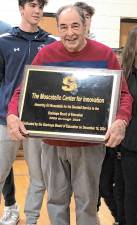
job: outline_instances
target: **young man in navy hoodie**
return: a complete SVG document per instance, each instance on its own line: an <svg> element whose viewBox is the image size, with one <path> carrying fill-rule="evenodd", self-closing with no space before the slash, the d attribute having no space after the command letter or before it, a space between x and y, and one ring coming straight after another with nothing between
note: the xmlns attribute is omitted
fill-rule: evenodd
<svg viewBox="0 0 137 225"><path fill-rule="evenodd" d="M1 101L0 108L0 193L2 190L6 179L10 172L13 162L16 157L20 145L20 141L12 141L9 137L7 130L6 118L7 112L7 108L8 104L16 86L21 82L24 68L25 64L30 64L37 53L43 46L52 42L56 40L49 35L49 34L37 26L43 14L43 9L47 2L46 0L18 0L19 8L21 16L21 22L19 27L14 27L11 32L0 37L0 103ZM45 191L45 186L43 180L40 161L41 155L41 140L33 138L23 142L24 153L26 161L28 165L29 172L30 178L30 185L28 191L27 198L26 196L25 212L27 219L27 224L36 224L39 216L39 213ZM0 225L14 225L18 223L19 217L19 213L18 206L14 201L13 204L5 207L3 216L0 221Z"/></svg>
<svg viewBox="0 0 137 225"><path fill-rule="evenodd" d="M6 209L5 207L5 212L3 216L0 220L0 224L1 223L5 220L2 218L5 218L7 213L7 207L9 209L8 212L11 212L11 206L13 207L14 204L14 207L16 202L15 195L15 186L14 181L13 168L12 168L7 178L2 191L5 203ZM11 32L12 28L11 25L1 20L0 21L0 35L3 34ZM18 208L17 207L15 210L16 212L17 218L19 213Z"/></svg>

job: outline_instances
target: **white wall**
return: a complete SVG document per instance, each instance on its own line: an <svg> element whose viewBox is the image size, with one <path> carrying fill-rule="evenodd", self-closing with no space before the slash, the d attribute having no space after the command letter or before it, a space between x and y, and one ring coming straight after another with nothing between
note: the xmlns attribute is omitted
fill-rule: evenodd
<svg viewBox="0 0 137 225"><path fill-rule="evenodd" d="M15 25L20 23L20 15L18 9L18 0L0 0L0 19L3 20L12 25Z"/></svg>
<svg viewBox="0 0 137 225"><path fill-rule="evenodd" d="M92 5L96 10L95 14L92 20L92 26L91 28L93 33L95 33L96 39L97 40L114 48L119 46L120 21L121 16L122 17L128 17L137 18L137 0L85 0L88 4ZM16 25L20 23L20 16L18 10L18 1L16 0L0 0L1 5L0 10L0 19L4 20L13 25ZM45 7L44 11L49 12L56 12L56 11L60 6L68 4L72 4L78 0L49 0L49 4Z"/></svg>

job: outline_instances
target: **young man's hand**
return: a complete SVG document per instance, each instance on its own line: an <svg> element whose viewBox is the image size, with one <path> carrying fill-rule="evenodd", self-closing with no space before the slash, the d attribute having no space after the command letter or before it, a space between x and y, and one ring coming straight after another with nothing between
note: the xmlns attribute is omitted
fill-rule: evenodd
<svg viewBox="0 0 137 225"><path fill-rule="evenodd" d="M15 115L11 114L7 116L7 125L9 134L12 140L23 140L28 134L28 133L25 127L24 126L23 122Z"/></svg>

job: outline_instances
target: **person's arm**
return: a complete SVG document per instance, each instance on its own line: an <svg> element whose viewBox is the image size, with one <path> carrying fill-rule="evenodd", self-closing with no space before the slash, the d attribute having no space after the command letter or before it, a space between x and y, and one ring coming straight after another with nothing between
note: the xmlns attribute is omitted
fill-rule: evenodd
<svg viewBox="0 0 137 225"><path fill-rule="evenodd" d="M132 105L133 99L130 93L129 92L128 87L126 81L124 77L122 77L121 93L119 107L118 106L118 111L116 117L116 119L112 124L110 128L108 128L105 138L106 142L106 146L109 147L115 147L120 144L123 139L124 139L125 135L126 128L128 125L131 119L132 113Z"/></svg>
<svg viewBox="0 0 137 225"><path fill-rule="evenodd" d="M121 92L120 101L116 117L116 119L121 119L126 121L128 126L132 116L132 107L133 99L129 91L128 86L126 81L125 76L122 76L121 88Z"/></svg>
<svg viewBox="0 0 137 225"><path fill-rule="evenodd" d="M10 137L14 140L23 140L28 133L24 126L23 122L19 119L18 114L19 94L20 96L20 87L17 87L19 88L15 89L14 93L8 105L8 110L7 121L7 125Z"/></svg>
<svg viewBox="0 0 137 225"><path fill-rule="evenodd" d="M126 127L127 125L125 121L121 119L116 119L112 124L110 128L108 128L108 129L105 136L105 142L106 140L105 146L108 147L114 148L115 147L120 144L123 139L124 139L125 135Z"/></svg>
<svg viewBox="0 0 137 225"><path fill-rule="evenodd" d="M18 114L18 110L19 98L21 86L19 86L14 92L14 93L8 105L7 125L10 136L13 140L23 140L28 134L28 133L24 126L23 122L19 119ZM32 65L42 65L41 59L42 60L43 58L43 52L40 54L39 52L43 51L41 49L37 54L34 59L32 63Z"/></svg>

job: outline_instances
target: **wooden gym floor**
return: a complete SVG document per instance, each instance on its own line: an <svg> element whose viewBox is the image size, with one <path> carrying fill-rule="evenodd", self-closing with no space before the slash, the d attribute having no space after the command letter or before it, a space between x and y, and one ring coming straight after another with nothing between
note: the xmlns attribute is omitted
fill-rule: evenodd
<svg viewBox="0 0 137 225"><path fill-rule="evenodd" d="M25 216L23 211L25 199L25 197L27 190L29 180L28 176L28 172L26 164L24 160L16 160L14 163L14 173L15 177L16 193L16 199L19 205L20 209L20 223L19 221L18 225L25 225ZM113 223L113 219L108 209L102 199L101 208L100 206L99 216L101 224L102 225L112 225ZM47 194L45 194L41 211L41 214L38 223L38 225L50 225L50 223L47 212L46 207L46 202ZM75 218L75 205L74 200L72 197L71 206L71 225L76 225ZM2 198L2 203L0 206L0 216L1 216L3 212L3 208L4 202Z"/></svg>

